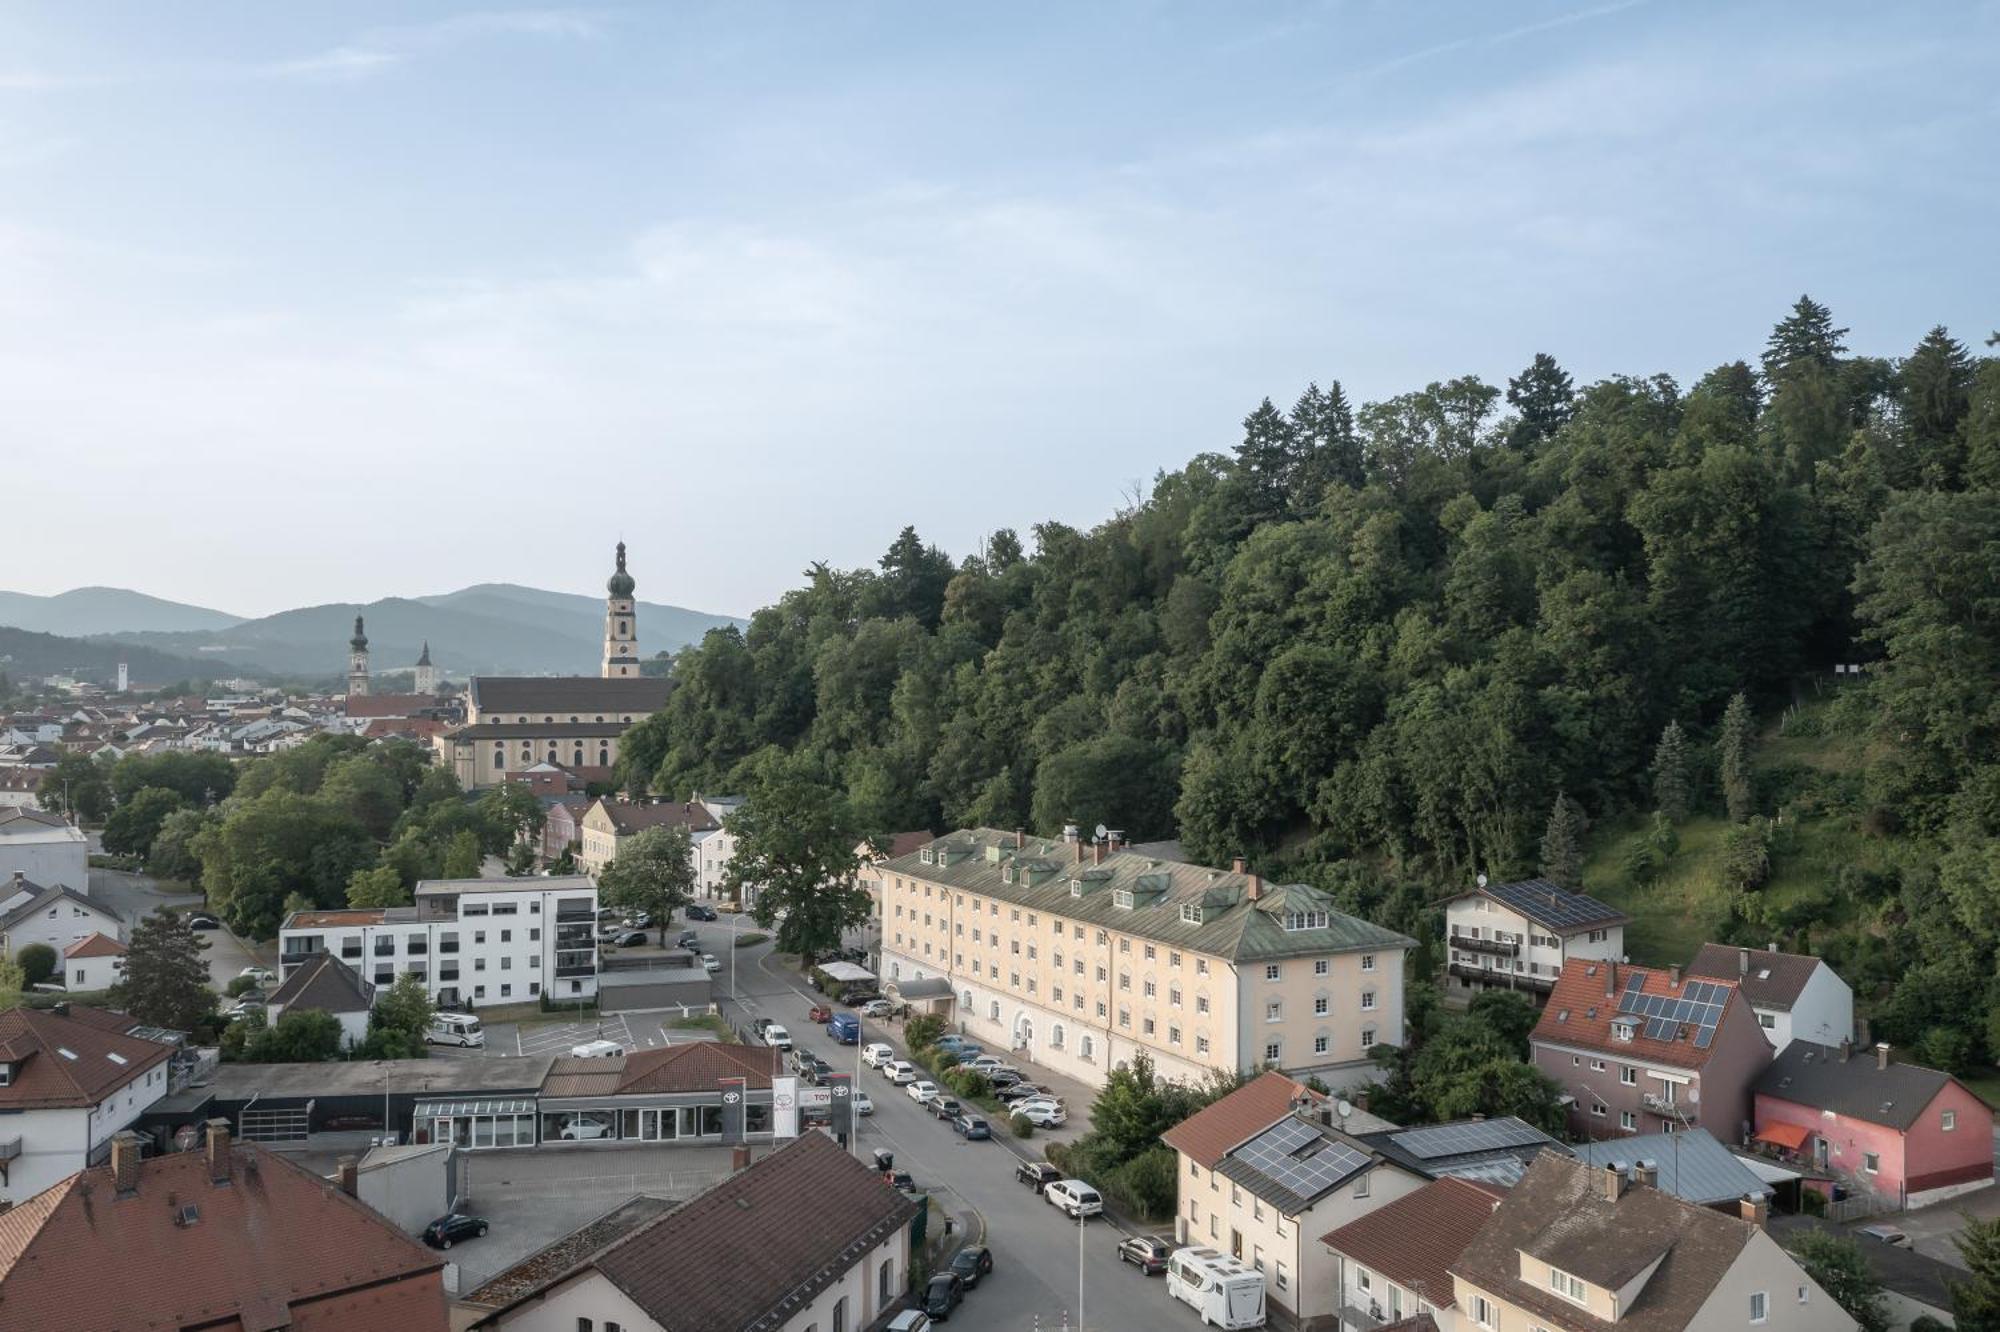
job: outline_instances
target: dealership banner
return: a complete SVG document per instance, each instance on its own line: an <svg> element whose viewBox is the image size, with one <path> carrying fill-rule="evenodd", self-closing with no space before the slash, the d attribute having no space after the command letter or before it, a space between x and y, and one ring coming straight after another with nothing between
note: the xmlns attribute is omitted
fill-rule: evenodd
<svg viewBox="0 0 2000 1332"><path fill-rule="evenodd" d="M799 1084L796 1076L787 1075L773 1077L773 1128L774 1138L780 1141L796 1137L799 1131Z"/></svg>

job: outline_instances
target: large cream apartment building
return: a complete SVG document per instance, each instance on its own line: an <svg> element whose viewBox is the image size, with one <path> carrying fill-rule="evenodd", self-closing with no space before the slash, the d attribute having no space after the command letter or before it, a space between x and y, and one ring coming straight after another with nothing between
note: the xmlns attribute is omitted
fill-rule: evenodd
<svg viewBox="0 0 2000 1332"><path fill-rule="evenodd" d="M1276 1067L1301 1076L1314 1073L1336 1088L1359 1084L1373 1072L1372 1045L1403 1042L1404 961L1415 940L1335 910L1326 894L1309 886L1268 884L1242 866L1219 870L1153 858L1111 842L1031 838L1022 833L980 828L954 832L874 867L881 889L881 975L891 986L940 977L951 986L944 1013L953 1024L985 1043L1092 1083L1142 1051L1167 1078L1197 1080L1211 1071Z"/></svg>

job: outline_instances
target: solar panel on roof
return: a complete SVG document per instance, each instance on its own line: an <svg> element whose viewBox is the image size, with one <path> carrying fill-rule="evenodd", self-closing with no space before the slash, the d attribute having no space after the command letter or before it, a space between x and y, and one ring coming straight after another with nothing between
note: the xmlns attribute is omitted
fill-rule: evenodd
<svg viewBox="0 0 2000 1332"><path fill-rule="evenodd" d="M1707 1048L1711 1045L1716 1033L1714 1026L1703 1026L1697 1030L1693 1042L1696 1048L1701 1049Z"/></svg>
<svg viewBox="0 0 2000 1332"><path fill-rule="evenodd" d="M1432 1159L1484 1151L1497 1151L1544 1141L1545 1135L1521 1121L1504 1119L1440 1125L1395 1134L1391 1139L1399 1148L1420 1159Z"/></svg>
<svg viewBox="0 0 2000 1332"><path fill-rule="evenodd" d="M1322 1136L1314 1127L1287 1117L1231 1154L1235 1158L1300 1198L1313 1199L1365 1165L1368 1157L1344 1144Z"/></svg>

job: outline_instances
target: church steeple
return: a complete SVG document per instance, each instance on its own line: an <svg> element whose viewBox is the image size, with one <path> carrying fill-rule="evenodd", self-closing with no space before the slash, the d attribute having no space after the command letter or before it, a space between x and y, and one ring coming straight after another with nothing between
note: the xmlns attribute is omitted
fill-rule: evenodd
<svg viewBox="0 0 2000 1332"><path fill-rule="evenodd" d="M626 569L626 546L621 540L616 547L616 568L607 582L607 615L602 676L606 678L633 678L641 675L636 640L634 591L635 581Z"/></svg>
<svg viewBox="0 0 2000 1332"><path fill-rule="evenodd" d="M362 616L356 615L353 635L350 641L350 656L347 685L347 694L351 697L366 696L369 692L369 649Z"/></svg>
<svg viewBox="0 0 2000 1332"><path fill-rule="evenodd" d="M427 640L424 640L422 651L413 671L413 691L419 695L429 695L436 693L436 672L432 663Z"/></svg>

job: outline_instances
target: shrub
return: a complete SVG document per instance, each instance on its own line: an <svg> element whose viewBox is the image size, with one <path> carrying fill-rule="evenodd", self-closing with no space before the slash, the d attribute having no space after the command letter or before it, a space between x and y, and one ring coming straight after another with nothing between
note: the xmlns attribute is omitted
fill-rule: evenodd
<svg viewBox="0 0 2000 1332"><path fill-rule="evenodd" d="M258 983L255 978L246 976L238 976L230 980L226 986L226 996L233 998L238 997L250 989L255 988Z"/></svg>
<svg viewBox="0 0 2000 1332"><path fill-rule="evenodd" d="M22 972L24 985L30 987L47 981L56 975L58 964L57 954L51 946L41 943L32 943L20 948L15 959Z"/></svg>
<svg viewBox="0 0 2000 1332"><path fill-rule="evenodd" d="M1017 1138L1028 1139L1034 1137L1035 1129L1033 1123L1024 1117L1010 1114L1007 1119L1012 1134ZM1050 1153L1052 1158L1054 1150L1061 1144L1050 1144Z"/></svg>
<svg viewBox="0 0 2000 1332"><path fill-rule="evenodd" d="M1170 1147L1157 1146L1142 1153L1113 1174L1113 1189L1130 1210L1149 1220L1163 1219L1172 1214L1177 1202L1177 1155Z"/></svg>
<svg viewBox="0 0 2000 1332"><path fill-rule="evenodd" d="M942 1018L934 1014L925 1014L908 1019L905 1028L905 1040L911 1051L926 1052L933 1048L946 1029Z"/></svg>
<svg viewBox="0 0 2000 1332"><path fill-rule="evenodd" d="M737 937L733 946L739 948L754 946L765 942L769 939L769 935L761 932L751 932Z"/></svg>
<svg viewBox="0 0 2000 1332"><path fill-rule="evenodd" d="M939 1076L953 1092L962 1098L973 1100L989 1098L992 1093L991 1083L987 1077L975 1071L959 1067L947 1067Z"/></svg>

